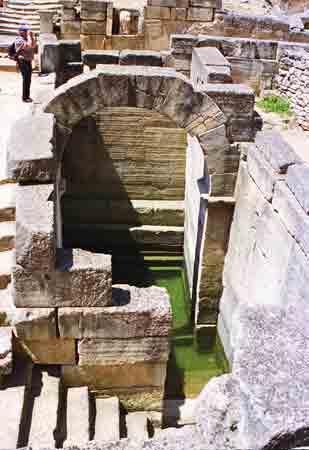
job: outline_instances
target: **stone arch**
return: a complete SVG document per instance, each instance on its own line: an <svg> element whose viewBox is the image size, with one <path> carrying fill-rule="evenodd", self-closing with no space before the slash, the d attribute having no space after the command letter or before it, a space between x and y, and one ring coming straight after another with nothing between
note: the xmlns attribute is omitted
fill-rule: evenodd
<svg viewBox="0 0 309 450"><path fill-rule="evenodd" d="M74 78L56 90L54 96L44 107L44 111L53 114L56 120L57 130L54 148L54 153L58 160L62 157L59 154L64 148L66 139L74 127L80 120L93 114L105 107L129 107L146 108L161 113L173 121L177 126L186 130L190 136L196 137L208 161L209 172L221 173L222 153L226 150L228 143L226 136L226 119L223 113L211 98L203 92L195 91L190 81L173 69L148 67L110 66L100 68Z"/></svg>
<svg viewBox="0 0 309 450"><path fill-rule="evenodd" d="M223 113L211 98L203 92L195 91L190 81L173 69L135 66L105 66L74 78L56 90L54 97L42 108L46 112L54 115L56 125L54 130L53 151L57 163L55 187L57 247L62 247L63 240L62 233L61 200L63 189L62 171L61 166L64 151L73 129L81 120L90 116L106 107L126 107L145 108L159 113L169 118L177 127L185 129L188 134L196 139L204 154L203 180L204 194L210 193L209 173L223 173L225 154L229 144L226 137L226 119ZM206 202L201 198L199 217L201 232L201 236L205 234L206 220ZM203 238L196 241L195 260L199 262L202 252ZM199 273L197 262L194 272Z"/></svg>

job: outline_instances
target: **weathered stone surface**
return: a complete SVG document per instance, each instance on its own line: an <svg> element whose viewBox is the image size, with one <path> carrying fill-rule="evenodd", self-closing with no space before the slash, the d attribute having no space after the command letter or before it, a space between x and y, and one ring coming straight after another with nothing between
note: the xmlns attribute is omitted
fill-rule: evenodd
<svg viewBox="0 0 309 450"><path fill-rule="evenodd" d="M105 67L78 77L68 83L61 90L57 90L55 97L43 108L47 112L54 113L60 124L67 126L72 126L78 123L82 117L88 116L97 111L100 105L111 106L131 106L146 107L136 101L142 101L138 92L142 90L133 80L139 79L143 84L148 83L152 88L148 95L141 97L148 103L151 99L151 105L147 108L152 108L161 113L166 115L180 127L188 126L195 119L197 114L202 115L205 123L204 132L210 129L211 125L207 125L207 120L221 113L219 109L209 97L193 90L192 85L184 78L171 69L161 68L143 68L139 66L132 68L128 66L103 66ZM217 138L218 144L223 144L224 134L218 133ZM219 124L225 123L223 115Z"/></svg>
<svg viewBox="0 0 309 450"><path fill-rule="evenodd" d="M66 448L70 446L84 444L90 440L90 431L89 427L90 417L90 410L89 393L87 387L81 387L79 388L71 388L67 389L66 402L67 407L66 410L66 430L67 430L65 443L62 445Z"/></svg>
<svg viewBox="0 0 309 450"><path fill-rule="evenodd" d="M286 181L288 186L295 196L297 200L305 211L306 214L309 214L309 195L308 185L309 165L305 164L298 164L293 166L288 169Z"/></svg>
<svg viewBox="0 0 309 450"><path fill-rule="evenodd" d="M264 157L263 153L254 145L250 145L247 158L248 173L252 177L254 181L261 191L267 201L271 201L273 197L275 184L280 176L272 167Z"/></svg>
<svg viewBox="0 0 309 450"><path fill-rule="evenodd" d="M100 390L107 389L121 390L130 388L134 391L135 389L144 388L146 393L148 387L164 387L166 372L166 363L155 362L153 363L140 363L120 365L88 365L62 366L62 377L63 383L67 386L83 386L87 385L90 389Z"/></svg>
<svg viewBox="0 0 309 450"><path fill-rule="evenodd" d="M14 126L14 130L11 134L10 138L8 142L7 153L8 164L7 167L9 177L15 179L20 182L50 182L54 180L55 174L55 164L52 152L52 144L54 120L52 114L31 114L24 116L18 120ZM14 131L18 129L18 134Z"/></svg>
<svg viewBox="0 0 309 450"><path fill-rule="evenodd" d="M148 437L148 420L147 413L142 411L138 411L140 412L131 413L127 414L126 419L127 435L129 438L141 440L142 439L147 439Z"/></svg>
<svg viewBox="0 0 309 450"><path fill-rule="evenodd" d="M162 66L162 60L160 52L152 52L145 50L134 51L130 50L124 50L120 52L120 56L119 61L121 65L126 65L149 66Z"/></svg>
<svg viewBox="0 0 309 450"><path fill-rule="evenodd" d="M115 285L113 288L112 301L112 305L105 308L59 308L58 313L58 319L60 335L63 338L68 338L127 339L136 337L161 337L168 336L170 332L172 318L169 297L166 290L158 287L140 288L124 285Z"/></svg>
<svg viewBox="0 0 309 450"><path fill-rule="evenodd" d="M12 292L14 303L17 308L30 308L32 307L47 308L55 305L53 291L53 287L55 282L54 277L52 277L50 273L35 272L24 270L19 264L12 267Z"/></svg>
<svg viewBox="0 0 309 450"><path fill-rule="evenodd" d="M32 389L37 395L33 396L33 405L28 445L35 448L51 448L55 447L57 435L56 431L58 416L58 405L60 393L60 378L57 369L45 370L38 367L35 367L33 371L32 380Z"/></svg>
<svg viewBox="0 0 309 450"><path fill-rule="evenodd" d="M83 339L78 342L79 365L124 365L130 363L142 362L167 361L169 356L169 342L168 338L160 337L152 337L150 338L116 339Z"/></svg>
<svg viewBox="0 0 309 450"><path fill-rule="evenodd" d="M16 308L13 316L11 320L12 327L14 327L14 332L19 339L24 340L33 340L44 341L57 338L56 321L56 313L55 309L49 308Z"/></svg>
<svg viewBox="0 0 309 450"><path fill-rule="evenodd" d="M97 254L78 249L68 250L59 251L57 271L55 275L55 284L54 289L55 295L54 302L59 306L81 306L85 307L94 306L106 306L111 304L112 300L112 285L111 262L111 255Z"/></svg>
<svg viewBox="0 0 309 450"><path fill-rule="evenodd" d="M53 364L63 364L61 365L70 364L75 364L77 355L75 350L75 340L61 339L55 338L51 338L43 341L41 340L27 340L19 339L19 343L24 351L31 359L35 364L42 364L46 365Z"/></svg>
<svg viewBox="0 0 309 450"><path fill-rule="evenodd" d="M96 398L96 410L95 427L95 431L94 440L98 442L113 441L118 441L120 438L120 406L118 397L111 397L107 398ZM108 427L103 426L101 425L105 423L109 423Z"/></svg>
<svg viewBox="0 0 309 450"><path fill-rule="evenodd" d="M87 65L91 68L95 68L97 64L118 64L119 62L119 54L120 52L116 50L112 51L104 50L87 50L82 53L82 59L85 65Z"/></svg>
<svg viewBox="0 0 309 450"><path fill-rule="evenodd" d="M296 154L290 145L282 138L278 132L274 131L267 131L262 133L258 133L256 139L256 144L260 151L262 151L266 159L274 169L277 173L284 174L287 172L288 167L295 164L300 162L300 158Z"/></svg>
<svg viewBox="0 0 309 450"><path fill-rule="evenodd" d="M54 185L30 185L28 186L17 186L16 195L16 264L29 271L48 272L54 270L55 266L55 245L54 222L54 204L52 196Z"/></svg>
<svg viewBox="0 0 309 450"><path fill-rule="evenodd" d="M273 207L278 212L281 219L289 231L299 244L306 255L309 255L309 236L308 232L309 228L309 218L292 193L287 185L283 181L276 184L273 201Z"/></svg>

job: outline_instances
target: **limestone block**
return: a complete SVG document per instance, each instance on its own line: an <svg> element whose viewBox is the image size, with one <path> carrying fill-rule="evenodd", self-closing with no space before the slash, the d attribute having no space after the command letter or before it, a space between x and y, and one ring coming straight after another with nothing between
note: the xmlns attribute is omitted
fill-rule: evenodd
<svg viewBox="0 0 309 450"><path fill-rule="evenodd" d="M213 21L214 12L214 8L207 8L189 7L187 11L187 20L192 21L204 21L209 22Z"/></svg>
<svg viewBox="0 0 309 450"><path fill-rule="evenodd" d="M110 255L97 254L77 249L65 250L59 253L59 264L57 268L55 291L55 301L57 305L66 306L106 306L110 304L112 300L112 288L111 259Z"/></svg>
<svg viewBox="0 0 309 450"><path fill-rule="evenodd" d="M256 144L259 149L263 152L265 157L277 173L285 174L289 166L293 165L300 162L300 158L296 154L293 149L281 136L278 132L274 131L266 131L257 134L256 140Z"/></svg>
<svg viewBox="0 0 309 450"><path fill-rule="evenodd" d="M80 35L81 45L83 50L92 50L96 49L97 50L101 50L108 49L106 46L106 40L104 36L100 35L86 35L82 34Z"/></svg>
<svg viewBox="0 0 309 450"><path fill-rule="evenodd" d="M76 20L67 20L63 19L61 22L61 32L64 36L68 34L71 35L77 35L80 33L81 29L81 22Z"/></svg>
<svg viewBox="0 0 309 450"><path fill-rule="evenodd" d="M247 160L248 167L248 171L250 175L266 199L266 200L271 201L274 193L275 184L280 176L276 173L272 167L264 157L262 152L254 145L251 145L249 148Z"/></svg>
<svg viewBox="0 0 309 450"><path fill-rule="evenodd" d="M249 119L253 116L255 100L255 95L253 89L245 85L231 84L221 85L218 84L214 85L208 85L205 87L205 91L214 101L223 112L227 119L243 117Z"/></svg>
<svg viewBox="0 0 309 450"><path fill-rule="evenodd" d="M55 72L57 66L58 54L58 43L57 38L55 34L41 34L39 37L38 48L39 46L39 67L40 73L50 73Z"/></svg>
<svg viewBox="0 0 309 450"><path fill-rule="evenodd" d="M83 52L82 57L84 64L89 66L90 68L94 67L98 64L118 64L119 62L119 51L111 51L105 50L107 51L99 50L88 50Z"/></svg>
<svg viewBox="0 0 309 450"><path fill-rule="evenodd" d="M16 263L24 269L31 271L44 272L48 272L54 270L55 264L55 246L54 213L54 204L52 196L54 186L50 184L46 185L39 185L17 186L16 193Z"/></svg>
<svg viewBox="0 0 309 450"><path fill-rule="evenodd" d="M261 216L256 223L256 236L255 234L256 243L252 253L252 257L251 262L247 261L248 268L248 274L250 298L252 303L281 304L285 301L282 295L282 288L286 275L287 270L294 241L283 224L278 214L272 208L270 204L267 204ZM276 241L273 240L273 236L276 236Z"/></svg>
<svg viewBox="0 0 309 450"><path fill-rule="evenodd" d="M62 11L62 20L66 22L67 21L72 21L76 20L77 17L75 9L73 7L71 8L64 7Z"/></svg>
<svg viewBox="0 0 309 450"><path fill-rule="evenodd" d="M98 396L95 400L96 409L95 426L95 431L94 440L98 442L103 442L108 441L108 442L120 440L120 408L119 397L98 398ZM109 425L108 427L101 426L108 421Z"/></svg>
<svg viewBox="0 0 309 450"><path fill-rule="evenodd" d="M81 14L80 14L82 21L87 20L93 20L104 21L106 20L107 12L107 3L102 1L82 0L81 5Z"/></svg>
<svg viewBox="0 0 309 450"><path fill-rule="evenodd" d="M93 35L91 34L98 35L105 35L106 33L106 22L104 21L90 20L83 20L81 24L81 33L87 35Z"/></svg>
<svg viewBox="0 0 309 450"><path fill-rule="evenodd" d="M171 8L163 6L147 6L145 9L145 19L162 19L167 20L171 19Z"/></svg>
<svg viewBox="0 0 309 450"><path fill-rule="evenodd" d="M234 333L233 340L235 348L233 371L235 376L239 381L243 391L249 396L248 405L252 413L247 418L247 429L252 431L246 437L246 441L251 448L260 448L276 436L284 435L285 430L289 429L289 434L305 426L307 413L309 405L308 390L308 349L306 344L308 337L308 324L309 312L307 302L299 298L297 302L290 304L285 307L258 305L244 305L238 312L238 326ZM285 445L279 445L281 449Z"/></svg>
<svg viewBox="0 0 309 450"><path fill-rule="evenodd" d="M68 364L73 365L76 361L75 340L61 339L56 338L52 338L47 340L26 340L20 339L19 342L21 346L24 351L31 359L35 364L61 364L63 365Z"/></svg>
<svg viewBox="0 0 309 450"><path fill-rule="evenodd" d="M66 64L68 63L75 62L80 62L81 60L81 45L79 40L69 40L65 39L67 40L62 40L58 41L59 62L59 66L62 67ZM78 23L80 22L70 22L76 26L75 32L79 33L80 29L78 27Z"/></svg>
<svg viewBox="0 0 309 450"><path fill-rule="evenodd" d="M115 285L113 288L113 305L105 308L58 308L58 320L60 335L63 338L73 338L122 339L154 337L163 337L168 336L171 330L172 315L169 301L169 297L166 290L158 287L142 288L138 288L126 285Z"/></svg>
<svg viewBox="0 0 309 450"><path fill-rule="evenodd" d="M23 340L46 341L57 338L56 321L56 311L52 308L16 308L13 315L11 322L15 334L19 339Z"/></svg>
<svg viewBox="0 0 309 450"><path fill-rule="evenodd" d="M108 389L120 390L131 387L135 389L144 387L146 392L148 387L163 387L165 382L166 372L166 363L159 362L149 363L140 362L135 364L113 365L101 365L83 366L79 365L71 366L67 365L62 367L62 381L67 386L87 386L91 389L97 390Z"/></svg>
<svg viewBox="0 0 309 450"><path fill-rule="evenodd" d="M120 57L119 61L121 65L129 65L152 66L162 66L162 60L160 52L152 52L145 50L139 50L133 51L128 50L124 50L120 52Z"/></svg>
<svg viewBox="0 0 309 450"><path fill-rule="evenodd" d="M0 328L0 377L4 375L7 375L11 373L12 369L12 330L9 326L4 328Z"/></svg>
<svg viewBox="0 0 309 450"><path fill-rule="evenodd" d="M298 164L292 166L288 168L287 176L286 180L287 184L304 210L306 214L309 214L309 196L308 198L309 190L308 185L309 165L305 164Z"/></svg>
<svg viewBox="0 0 309 450"><path fill-rule="evenodd" d="M275 188L273 202L273 207L278 213L290 234L295 238L306 255L309 255L309 217L300 205L293 194L284 182L278 182Z"/></svg>
<svg viewBox="0 0 309 450"><path fill-rule="evenodd" d="M174 8L176 7L176 0L148 0L147 5L150 6L158 6Z"/></svg>
<svg viewBox="0 0 309 450"><path fill-rule="evenodd" d="M15 306L19 308L46 307L54 306L53 289L53 284L54 278L51 273L35 272L24 270L21 266L17 265L12 267L12 293Z"/></svg>
<svg viewBox="0 0 309 450"><path fill-rule="evenodd" d="M79 365L83 366L86 365L90 366L95 365L121 365L131 363L144 362L167 361L169 356L169 342L167 338L162 337L151 337L140 339L141 338L125 339L83 339L78 342Z"/></svg>
<svg viewBox="0 0 309 450"><path fill-rule="evenodd" d="M20 133L12 132L7 145L7 164L8 176L20 182L52 182L55 178L55 163L52 152L52 144L54 120L53 115L38 113L34 115L32 114L25 115L16 122L15 126Z"/></svg>

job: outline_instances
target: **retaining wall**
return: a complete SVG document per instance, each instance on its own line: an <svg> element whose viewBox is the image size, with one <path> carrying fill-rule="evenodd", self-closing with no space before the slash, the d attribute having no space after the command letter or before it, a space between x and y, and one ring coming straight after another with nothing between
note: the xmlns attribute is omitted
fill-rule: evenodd
<svg viewBox="0 0 309 450"><path fill-rule="evenodd" d="M309 55L303 51L294 52L286 50L280 55L279 64L279 71L276 80L276 87L282 96L286 96L290 101L291 106L296 116L298 122L301 127L306 130L309 130Z"/></svg>

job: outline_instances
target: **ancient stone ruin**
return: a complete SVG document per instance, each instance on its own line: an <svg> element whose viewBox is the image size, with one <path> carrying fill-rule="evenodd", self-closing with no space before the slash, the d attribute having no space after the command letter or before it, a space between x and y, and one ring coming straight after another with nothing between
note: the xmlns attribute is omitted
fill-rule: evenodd
<svg viewBox="0 0 309 450"><path fill-rule="evenodd" d="M148 0L147 5L124 5L100 0L62 1L60 29L55 28L54 11L42 10L37 60L39 73L33 105L15 121L6 144L6 174L0 185L0 448L136 450L288 449L308 444L309 372L308 241L309 109L309 35L306 13L301 14L301 28L295 29L287 18L248 16L225 11L218 0ZM276 121L256 106L255 99L270 92L289 99L292 119Z"/></svg>

